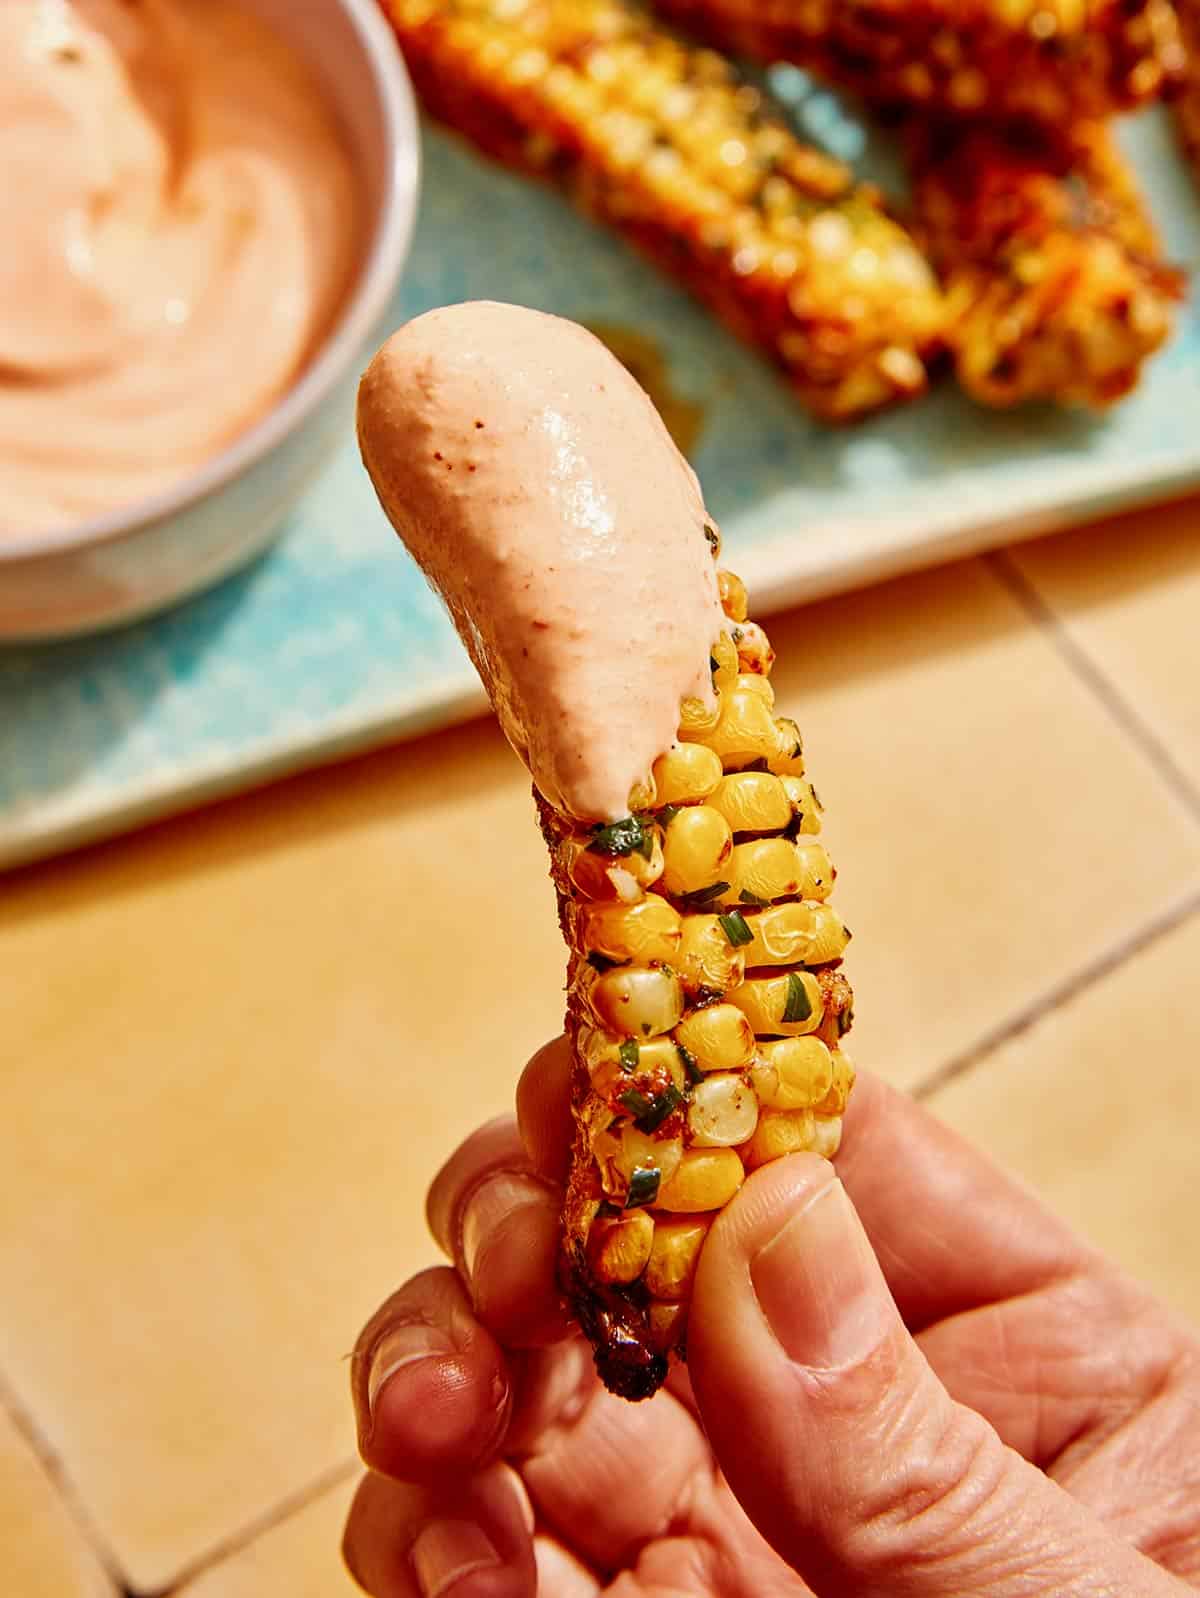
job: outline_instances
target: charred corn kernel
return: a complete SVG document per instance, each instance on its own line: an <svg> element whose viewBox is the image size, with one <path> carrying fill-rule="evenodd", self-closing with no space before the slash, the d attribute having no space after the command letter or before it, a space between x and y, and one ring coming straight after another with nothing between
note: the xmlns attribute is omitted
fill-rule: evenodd
<svg viewBox="0 0 1200 1598"><path fill-rule="evenodd" d="M706 800L721 782L722 770L720 760L712 750L700 743L680 743L656 761L653 770L659 804L684 805Z"/></svg>
<svg viewBox="0 0 1200 1598"><path fill-rule="evenodd" d="M588 1261L599 1281L610 1283L629 1283L641 1276L651 1258L655 1233L655 1222L645 1209L630 1209L614 1217L598 1217L593 1223L588 1235Z"/></svg>
<svg viewBox="0 0 1200 1598"><path fill-rule="evenodd" d="M1135 387L1145 362L1167 339L1184 280L1165 263L1131 171L1106 127L1079 125L1038 142L1024 130L1016 143L994 130L912 128L914 200L946 288L949 311L948 338L960 384L981 403L1003 407L1038 399L1099 409L1111 404Z"/></svg>
<svg viewBox="0 0 1200 1598"><path fill-rule="evenodd" d="M678 737L684 741L707 740L715 730L720 720L723 696L715 696L711 704L696 698L688 698L682 701Z"/></svg>
<svg viewBox="0 0 1200 1598"><path fill-rule="evenodd" d="M672 1177L661 1184L653 1207L677 1214L690 1214L718 1210L731 1200L742 1184L744 1173L742 1161L732 1148L688 1150L684 1152Z"/></svg>
<svg viewBox="0 0 1200 1598"><path fill-rule="evenodd" d="M825 1116L819 1115L814 1118L814 1130L812 1151L826 1159L832 1159L839 1150L843 1124L841 1116Z"/></svg>
<svg viewBox="0 0 1200 1598"><path fill-rule="evenodd" d="M661 876L663 869L663 852L659 829L654 828L648 857L636 850L622 856L613 856L595 850L590 844L576 840L565 845L566 871L575 889L586 898L600 901L618 900L624 903L636 902Z"/></svg>
<svg viewBox="0 0 1200 1598"><path fill-rule="evenodd" d="M795 843L784 837L768 837L738 844L733 847L727 873L730 886L725 898L729 903L764 904L801 892L800 870Z"/></svg>
<svg viewBox="0 0 1200 1598"><path fill-rule="evenodd" d="M844 1113L855 1078L854 1067L848 1055L840 1047L831 1051L832 1077L830 1088L824 1099L815 1107L820 1114L828 1116L839 1116Z"/></svg>
<svg viewBox="0 0 1200 1598"><path fill-rule="evenodd" d="M744 948L745 962L749 968L777 965L819 965L841 957L849 941L845 927L830 905L809 901L775 905L746 920L753 938Z"/></svg>
<svg viewBox="0 0 1200 1598"><path fill-rule="evenodd" d="M712 675L714 688L719 694L732 685L738 677L739 666L737 650L729 633L722 631L711 650Z"/></svg>
<svg viewBox="0 0 1200 1598"><path fill-rule="evenodd" d="M584 948L619 962L630 961L671 964L679 951L681 922L679 914L669 902L657 895L647 895L634 904L611 903L589 906L585 913L581 933Z"/></svg>
<svg viewBox="0 0 1200 1598"><path fill-rule="evenodd" d="M823 999L824 1011L817 1035L832 1049L838 1047L840 1040L850 1028L853 1020L853 994L849 983L841 971L825 969L818 974Z"/></svg>
<svg viewBox="0 0 1200 1598"><path fill-rule="evenodd" d="M683 992L678 977L664 968L617 967L598 976L591 988L591 1004L602 1026L621 1037L651 1038L671 1030L681 1017L683 1010Z"/></svg>
<svg viewBox="0 0 1200 1598"><path fill-rule="evenodd" d="M747 1018L738 1007L724 1002L689 1012L676 1027L674 1037L691 1055L701 1072L741 1069L749 1065L754 1056L756 1043L753 1030Z"/></svg>
<svg viewBox="0 0 1200 1598"><path fill-rule="evenodd" d="M739 674L736 679L736 685L739 690L757 694L771 708L774 704L774 690L769 680L766 676L755 674Z"/></svg>
<svg viewBox="0 0 1200 1598"><path fill-rule="evenodd" d="M685 989L691 993L706 991L712 994L720 994L741 981L744 975L745 961L740 949L732 945L719 916L695 914L684 918L677 968Z"/></svg>
<svg viewBox="0 0 1200 1598"><path fill-rule="evenodd" d="M663 853L664 859L663 886L666 892L681 897L702 891L721 879L733 849L732 835L729 826L720 813L706 804L683 808L667 827Z"/></svg>
<svg viewBox="0 0 1200 1598"><path fill-rule="evenodd" d="M790 1154L811 1151L816 1140L815 1119L811 1109L797 1110L764 1110L760 1116L754 1135L741 1151L745 1169L751 1172L766 1163Z"/></svg>
<svg viewBox="0 0 1200 1598"><path fill-rule="evenodd" d="M655 1226L653 1240L643 1278L646 1289L656 1300L677 1301L690 1298L693 1279L701 1250L712 1221L706 1217L680 1219L659 1217Z"/></svg>
<svg viewBox="0 0 1200 1598"><path fill-rule="evenodd" d="M831 1051L815 1036L780 1039L761 1043L751 1071L751 1080L758 1098L765 1107L780 1110L815 1109L823 1104L832 1089L834 1072Z"/></svg>
<svg viewBox="0 0 1200 1598"><path fill-rule="evenodd" d="M743 1011L757 1036L762 1037L803 1035L817 1030L823 1017L823 998L817 978L810 972L793 971L776 977L748 979L728 994L729 1001Z"/></svg>
<svg viewBox="0 0 1200 1598"><path fill-rule="evenodd" d="M1179 72L1178 28L1167 0L1128 0L1116 6L1099 0L920 0L893 0L879 9L845 0L816 0L769 6L747 0L660 0L660 8L698 35L735 54L768 62L793 61L889 107L909 102L923 109L988 115L991 119L1063 127L1086 117L1103 116L1156 98Z"/></svg>
<svg viewBox="0 0 1200 1598"><path fill-rule="evenodd" d="M817 835L821 829L820 817L822 809L820 801L811 783L804 779L792 776L781 778L792 809L793 826L797 825L800 835Z"/></svg>
<svg viewBox="0 0 1200 1598"><path fill-rule="evenodd" d="M384 0L425 110L456 127L492 158L551 180L593 217L609 223L685 284L738 334L761 348L787 372L801 400L823 417L846 418L913 395L925 386L925 356L937 349L942 309L936 283L912 238L886 212L875 189L856 184L848 168L798 141L777 107L716 54L682 44L630 0L463 0L434 6L429 0Z"/></svg>
<svg viewBox="0 0 1200 1598"><path fill-rule="evenodd" d="M693 1089L687 1116L687 1125L692 1147L732 1147L746 1142L751 1136L757 1123L759 1107L755 1091L740 1075L733 1073L714 1073L704 1077Z"/></svg>
<svg viewBox="0 0 1200 1598"><path fill-rule="evenodd" d="M769 772L740 772L722 778L712 791L709 802L725 819L733 833L782 831L792 822L793 808L782 780Z"/></svg>
<svg viewBox="0 0 1200 1598"><path fill-rule="evenodd" d="M737 649L742 673L768 675L774 662L775 654L763 629L755 623L746 622L738 627Z"/></svg>
<svg viewBox="0 0 1200 1598"><path fill-rule="evenodd" d="M779 741L771 709L757 693L735 686L722 697L721 713L716 724L705 732L703 741L717 754L726 770L737 770L761 760L779 756Z"/></svg>
<svg viewBox="0 0 1200 1598"><path fill-rule="evenodd" d="M685 1339L689 1305L685 1303L651 1302L647 1314L649 1340L653 1348L664 1353L676 1349L682 1349Z"/></svg>
<svg viewBox="0 0 1200 1598"><path fill-rule="evenodd" d="M745 586L741 579L731 572L722 570L718 578L719 594L722 606L726 616L736 623L745 623L747 616L748 598Z"/></svg>

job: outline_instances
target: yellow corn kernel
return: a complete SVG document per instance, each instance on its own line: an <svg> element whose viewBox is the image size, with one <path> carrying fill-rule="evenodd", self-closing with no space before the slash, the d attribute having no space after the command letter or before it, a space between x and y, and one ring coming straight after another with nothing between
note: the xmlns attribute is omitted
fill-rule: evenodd
<svg viewBox="0 0 1200 1598"><path fill-rule="evenodd" d="M679 1050L671 1035L639 1041L636 1065L630 1066L620 1052L621 1041L596 1032L593 1037L604 1039L603 1048L593 1044L582 1053L588 1068L593 1089L607 1100L614 1099L629 1082L632 1075L651 1075L669 1080L680 1092L684 1089L686 1076ZM627 1054L629 1040L625 1040Z"/></svg>
<svg viewBox="0 0 1200 1598"><path fill-rule="evenodd" d="M683 992L679 980L673 973L659 968L619 967L598 976L591 988L590 996L592 1007L600 1023L612 1032L622 1037L649 1038L668 1032L676 1025L683 1013Z"/></svg>
<svg viewBox="0 0 1200 1598"><path fill-rule="evenodd" d="M764 630L756 623L746 622L739 625L737 645L740 666L743 673L765 675L769 674L775 659L775 653Z"/></svg>
<svg viewBox="0 0 1200 1598"><path fill-rule="evenodd" d="M663 854L664 859L663 886L668 893L683 896L708 887L722 878L733 847L732 837L728 824L718 812L705 804L684 808L672 819L666 830Z"/></svg>
<svg viewBox="0 0 1200 1598"><path fill-rule="evenodd" d="M709 804L724 817L734 834L745 832L775 832L787 827L793 819L793 809L782 780L768 772L739 772L723 777L711 793Z"/></svg>
<svg viewBox="0 0 1200 1598"><path fill-rule="evenodd" d="M707 1216L684 1219L658 1219L648 1260L645 1267L644 1280L647 1290L656 1299L669 1301L690 1299L693 1278L701 1249L711 1224Z"/></svg>
<svg viewBox="0 0 1200 1598"><path fill-rule="evenodd" d="M747 614L748 600L746 588L741 579L731 572L722 569L718 574L718 585L721 604L726 616L736 623L745 623Z"/></svg>
<svg viewBox="0 0 1200 1598"><path fill-rule="evenodd" d="M711 658L714 663L713 678L714 687L719 694L732 685L737 680L739 665L737 650L728 632L722 632L711 649Z"/></svg>
<svg viewBox="0 0 1200 1598"><path fill-rule="evenodd" d="M799 820L799 834L804 835L815 835L821 831L820 815L822 807L811 783L799 777L783 775L782 780L792 808L793 821Z"/></svg>
<svg viewBox="0 0 1200 1598"><path fill-rule="evenodd" d="M758 1098L766 1108L781 1110L814 1109L823 1103L833 1083L833 1065L830 1049L816 1037L804 1036L762 1042L751 1070L751 1080Z"/></svg>
<svg viewBox="0 0 1200 1598"><path fill-rule="evenodd" d="M849 1056L840 1048L836 1048L831 1051L832 1065L832 1080L830 1088L826 1096L816 1108L821 1114L829 1116L839 1116L844 1113L855 1078L855 1071Z"/></svg>
<svg viewBox="0 0 1200 1598"><path fill-rule="evenodd" d="M813 973L793 971L775 977L747 980L728 995L730 1001L743 1011L758 1037L797 1036L816 1031L823 1016L823 999L819 983Z"/></svg>
<svg viewBox="0 0 1200 1598"><path fill-rule="evenodd" d="M652 1302L648 1310L648 1326L651 1344L656 1351L665 1352L678 1347L682 1344L686 1332L688 1305L683 1302Z"/></svg>
<svg viewBox="0 0 1200 1598"><path fill-rule="evenodd" d="M798 895L801 887L796 845L785 837L769 837L749 841L734 846L725 875L730 885L721 902L735 904L757 901L769 901Z"/></svg>
<svg viewBox="0 0 1200 1598"><path fill-rule="evenodd" d="M779 753L771 761L771 769L780 776L788 775L798 777L804 776L803 748L802 739L797 724L791 718L780 718L775 722Z"/></svg>
<svg viewBox="0 0 1200 1598"><path fill-rule="evenodd" d="M773 707L775 700L774 690L770 681L765 675L757 674L745 674L737 676L736 685L740 691L756 694L768 707Z"/></svg>
<svg viewBox="0 0 1200 1598"><path fill-rule="evenodd" d="M745 1015L735 1005L720 1003L689 1012L675 1028L675 1039L692 1055L700 1071L739 1070L749 1065L754 1056L756 1044L753 1030Z"/></svg>
<svg viewBox="0 0 1200 1598"><path fill-rule="evenodd" d="M653 829L650 857L645 857L638 849L623 857L605 854L573 839L566 845L564 855L567 872L573 885L583 897L602 902L616 900L625 903L635 903L662 875L664 860L660 828Z"/></svg>
<svg viewBox="0 0 1200 1598"><path fill-rule="evenodd" d="M652 773L646 780L634 784L630 791L628 798L629 810L631 814L644 812L653 808L658 803L657 792Z"/></svg>
<svg viewBox="0 0 1200 1598"><path fill-rule="evenodd" d="M743 1162L732 1148L686 1150L671 1178L660 1185L654 1208L680 1214L690 1214L720 1209L731 1200L740 1187L744 1178Z"/></svg>
<svg viewBox="0 0 1200 1598"><path fill-rule="evenodd" d="M694 1086L687 1113L687 1125L693 1147L732 1147L749 1141L757 1122L759 1107L755 1091L738 1073L711 1073Z"/></svg>
<svg viewBox="0 0 1200 1598"><path fill-rule="evenodd" d="M746 964L740 950L731 944L716 915L693 914L684 918L678 955L675 963L685 989L692 994L705 989L714 994L722 993L742 980Z"/></svg>
<svg viewBox="0 0 1200 1598"><path fill-rule="evenodd" d="M727 770L740 769L760 760L771 759L780 755L780 744L771 709L758 694L736 686L723 696L720 717L714 726L704 732L702 740L718 755Z"/></svg>
<svg viewBox="0 0 1200 1598"><path fill-rule="evenodd" d="M800 901L772 906L746 919L752 933L752 941L743 948L747 967L802 964L816 965L840 958L849 942L844 926L831 906L810 901Z"/></svg>
<svg viewBox="0 0 1200 1598"><path fill-rule="evenodd" d="M667 1181L678 1172L683 1155L682 1139L644 1133L631 1123L624 1124L614 1132L596 1122L591 1140L592 1151L601 1171L603 1188L607 1196L623 1201L635 1172L652 1171L659 1172L660 1184ZM611 1110L604 1106L607 1122L611 1124Z"/></svg>
<svg viewBox="0 0 1200 1598"><path fill-rule="evenodd" d="M614 1217L598 1217L592 1222L587 1241L587 1256L592 1270L599 1281L609 1283L631 1283L641 1276L651 1257L655 1235L655 1223L649 1212L643 1209L630 1209Z"/></svg>
<svg viewBox="0 0 1200 1598"><path fill-rule="evenodd" d="M681 916L667 900L656 894L650 894L634 904L609 903L588 906L582 920L582 941L585 949L597 952L612 960L673 964L680 945Z"/></svg>
<svg viewBox="0 0 1200 1598"><path fill-rule="evenodd" d="M722 769L719 759L711 749L701 743L680 743L657 760L652 768L658 804L689 804L707 799L721 781Z"/></svg>
<svg viewBox="0 0 1200 1598"><path fill-rule="evenodd" d="M811 1151L826 1159L832 1159L836 1154L840 1146L843 1122L841 1116L816 1115L814 1121L814 1139Z"/></svg>
<svg viewBox="0 0 1200 1598"><path fill-rule="evenodd" d="M815 1119L811 1110L766 1110L761 1114L753 1138L740 1150L746 1169L752 1171L762 1165L792 1153L811 1151L815 1141Z"/></svg>
<svg viewBox="0 0 1200 1598"><path fill-rule="evenodd" d="M683 741L708 740L719 724L722 712L723 696L714 694L714 701L710 704L696 698L685 698L681 703L678 736Z"/></svg>

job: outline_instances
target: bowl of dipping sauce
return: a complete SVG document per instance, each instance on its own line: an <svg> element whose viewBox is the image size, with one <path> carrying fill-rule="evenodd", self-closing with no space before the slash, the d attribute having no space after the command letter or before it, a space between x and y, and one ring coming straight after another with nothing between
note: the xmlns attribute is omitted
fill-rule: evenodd
<svg viewBox="0 0 1200 1598"><path fill-rule="evenodd" d="M411 239L418 185L419 141L412 93L394 40L372 0L3 0L0 4L0 194L4 195L5 247L0 254L0 641L59 637L132 621L218 580L264 549L331 450L348 436L361 357L381 335Z"/></svg>

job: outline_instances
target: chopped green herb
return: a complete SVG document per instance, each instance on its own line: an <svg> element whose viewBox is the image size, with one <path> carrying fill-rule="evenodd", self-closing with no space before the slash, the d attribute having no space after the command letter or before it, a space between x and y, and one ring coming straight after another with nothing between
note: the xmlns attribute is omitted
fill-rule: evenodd
<svg viewBox="0 0 1200 1598"><path fill-rule="evenodd" d="M683 1101L682 1095L672 1082L659 1094L654 1098L646 1112L637 1117L635 1124L638 1130L645 1134L652 1134Z"/></svg>
<svg viewBox="0 0 1200 1598"><path fill-rule="evenodd" d="M736 948L751 943L754 935L740 911L735 910L718 916L718 921L730 945Z"/></svg>
<svg viewBox="0 0 1200 1598"><path fill-rule="evenodd" d="M754 893L747 889L742 889L739 895L739 902L751 906L759 908L767 908L770 904L769 900Z"/></svg>
<svg viewBox="0 0 1200 1598"><path fill-rule="evenodd" d="M673 805L666 805L659 810L656 816L657 823L665 830L670 824L679 812L680 807Z"/></svg>
<svg viewBox="0 0 1200 1598"><path fill-rule="evenodd" d="M788 982L787 1001L781 1018L784 1023L797 1023L806 1020L811 1016L812 1008L805 985L799 974L793 971L788 973Z"/></svg>
<svg viewBox="0 0 1200 1598"><path fill-rule="evenodd" d="M621 1207L616 1205L609 1200L605 1199L600 1201L596 1214L598 1218L609 1218L617 1216L621 1213Z"/></svg>
<svg viewBox="0 0 1200 1598"><path fill-rule="evenodd" d="M636 1169L631 1178L625 1204L626 1209L652 1203L657 1197L661 1180L660 1170L656 1167Z"/></svg>
<svg viewBox="0 0 1200 1598"><path fill-rule="evenodd" d="M846 937L847 941L849 941L853 938L853 934L848 924L842 922L842 929Z"/></svg>
<svg viewBox="0 0 1200 1598"><path fill-rule="evenodd" d="M634 1118L640 1118L650 1113L654 1106L655 1101L639 1090L631 1087L623 1091L618 1097L618 1101Z"/></svg>
<svg viewBox="0 0 1200 1598"><path fill-rule="evenodd" d="M694 1057L686 1047L677 1043L676 1047L688 1082L694 1085L700 1082L703 1078L703 1074L700 1070Z"/></svg>
<svg viewBox="0 0 1200 1598"><path fill-rule="evenodd" d="M711 548L715 553L719 546L719 536L713 526L708 523L704 523L704 534Z"/></svg>
<svg viewBox="0 0 1200 1598"><path fill-rule="evenodd" d="M803 742L801 737L797 734L792 753L792 758L797 758L801 756L803 752Z"/></svg>
<svg viewBox="0 0 1200 1598"><path fill-rule="evenodd" d="M632 815L611 823L595 828L588 848L593 852L614 856L627 856L636 850L649 858L653 843L652 834L649 838L640 817Z"/></svg>
<svg viewBox="0 0 1200 1598"><path fill-rule="evenodd" d="M603 973L612 969L621 963L606 956L597 951L590 951L587 956L587 962L596 972Z"/></svg>
<svg viewBox="0 0 1200 1598"><path fill-rule="evenodd" d="M620 1044L618 1052L621 1068L628 1073L636 1070L639 1062L640 1054L640 1047L636 1040L631 1038L625 1040Z"/></svg>
<svg viewBox="0 0 1200 1598"><path fill-rule="evenodd" d="M730 884L725 881L719 881L680 897L688 906L701 906L719 898L729 889Z"/></svg>
<svg viewBox="0 0 1200 1598"><path fill-rule="evenodd" d="M710 652L710 658L709 662L710 666L710 673L715 676L715 675L719 669L719 664L715 657Z"/></svg>

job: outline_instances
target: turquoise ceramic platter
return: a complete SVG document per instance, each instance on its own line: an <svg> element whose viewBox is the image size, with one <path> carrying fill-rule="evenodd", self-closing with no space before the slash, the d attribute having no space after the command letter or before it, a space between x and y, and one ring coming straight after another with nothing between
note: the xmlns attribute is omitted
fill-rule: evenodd
<svg viewBox="0 0 1200 1598"><path fill-rule="evenodd" d="M393 311L396 323L428 307L478 296L514 300L649 339L662 355L672 390L702 417L693 457L734 566L746 576L760 611L839 590L880 576L1091 518L1102 512L1200 487L1200 312L1191 304L1136 394L1100 421L1038 408L1002 415L978 410L947 386L921 402L847 431L831 431L805 418L775 375L626 249L547 193L481 163L454 142L426 130L422 207L413 256ZM19 863L342 754L434 727L480 709L481 695L447 620L386 525L359 464L348 416L345 444L267 557L221 586L165 615L111 634L55 646L0 652L0 865ZM1200 209L1163 117L1154 112L1124 129L1174 259L1194 276L1200 260ZM871 166L881 155L833 97L789 73L778 80L810 131L841 155Z"/></svg>

